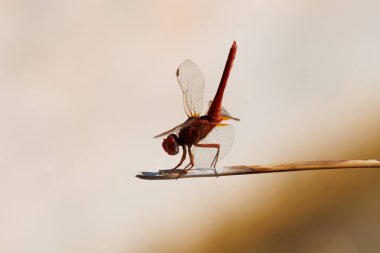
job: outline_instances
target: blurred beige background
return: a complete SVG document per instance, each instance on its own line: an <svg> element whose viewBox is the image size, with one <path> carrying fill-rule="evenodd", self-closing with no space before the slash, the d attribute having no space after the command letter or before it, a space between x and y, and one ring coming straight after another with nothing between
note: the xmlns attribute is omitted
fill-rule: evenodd
<svg viewBox="0 0 380 253"><path fill-rule="evenodd" d="M235 124L236 132L234 145L229 154L219 165L260 164L309 160L380 158L380 1L321 1L281 0L229 1L9 1L0 2L0 251L15 253L184 252L380 252L380 172L376 170L323 171L154 182L134 178L137 171L170 168L178 162L179 157L168 157L161 148L161 140L155 140L153 136L185 120L180 89L176 83L175 70L184 59L190 58L200 66L206 78L205 103L214 95L232 40L238 41L238 52L225 95L224 106L242 122Z"/></svg>

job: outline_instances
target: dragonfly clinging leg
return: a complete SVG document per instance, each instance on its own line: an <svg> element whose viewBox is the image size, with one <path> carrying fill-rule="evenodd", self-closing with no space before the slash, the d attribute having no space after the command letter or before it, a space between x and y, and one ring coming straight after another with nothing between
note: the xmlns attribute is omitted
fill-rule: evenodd
<svg viewBox="0 0 380 253"><path fill-rule="evenodd" d="M187 146L188 150L190 159L190 163L184 168L185 173L186 172L191 169L194 165L194 156L191 151L191 146L189 145Z"/></svg>
<svg viewBox="0 0 380 253"><path fill-rule="evenodd" d="M218 144L213 144L209 143L211 144L194 144L194 146L201 148L216 148L217 150L216 155L215 155L213 160L210 166L211 169L213 169L217 177L218 175L216 169L216 164L218 160L220 149L220 145Z"/></svg>

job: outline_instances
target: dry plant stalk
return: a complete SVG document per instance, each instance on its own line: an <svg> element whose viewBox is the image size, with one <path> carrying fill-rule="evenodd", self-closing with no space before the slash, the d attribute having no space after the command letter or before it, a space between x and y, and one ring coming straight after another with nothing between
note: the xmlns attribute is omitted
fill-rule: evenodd
<svg viewBox="0 0 380 253"><path fill-rule="evenodd" d="M380 168L380 160L370 159L372 160L350 160L328 161L313 161L290 163L286 163L267 166L255 165L249 165L227 166L217 170L218 176L230 176L235 175L256 174L261 173L284 172L315 170L338 169L353 169L376 168ZM135 176L142 179L154 180L171 179L185 178L204 177L216 177L214 170L210 169L193 169L184 174L182 170L174 170L171 172L141 172Z"/></svg>

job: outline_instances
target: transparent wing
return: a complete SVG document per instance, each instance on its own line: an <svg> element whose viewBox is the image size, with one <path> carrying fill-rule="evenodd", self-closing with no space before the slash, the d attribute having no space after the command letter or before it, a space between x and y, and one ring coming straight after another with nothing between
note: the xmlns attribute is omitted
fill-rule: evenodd
<svg viewBox="0 0 380 253"><path fill-rule="evenodd" d="M217 165L227 154L231 149L234 138L235 133L233 125L222 124L218 124L202 141L198 142L201 144L220 144L220 151ZM197 147L193 146L192 151L194 155L195 163L196 168L210 168L212 162L216 154L217 150L216 148L211 148Z"/></svg>
<svg viewBox="0 0 380 253"><path fill-rule="evenodd" d="M186 127L190 125L196 118L189 118L188 120L181 124L167 131L153 137L154 138L160 138L158 137L166 136L170 134L178 134L181 129Z"/></svg>
<svg viewBox="0 0 380 253"><path fill-rule="evenodd" d="M203 99L204 87L205 81L202 73L197 65L190 60L185 60L179 67L176 73L178 82L180 86L183 93L183 99L184 109L188 117L198 117L202 110Z"/></svg>

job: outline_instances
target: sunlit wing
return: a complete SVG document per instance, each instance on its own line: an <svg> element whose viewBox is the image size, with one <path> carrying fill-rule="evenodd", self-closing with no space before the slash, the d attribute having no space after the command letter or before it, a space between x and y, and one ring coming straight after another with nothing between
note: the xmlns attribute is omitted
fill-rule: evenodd
<svg viewBox="0 0 380 253"><path fill-rule="evenodd" d="M180 86L183 93L183 99L184 109L188 117L198 117L202 111L203 97L205 80L202 73L197 65L190 60L185 60L178 68L176 73L178 82Z"/></svg>
<svg viewBox="0 0 380 253"><path fill-rule="evenodd" d="M235 133L234 128L232 125L223 124L219 124L202 140L198 143L203 144L220 144L220 151L217 165L227 154L231 149L234 138ZM215 156L217 151L215 148L211 148L197 147L193 146L192 151L194 155L195 161L195 166L198 168L209 168Z"/></svg>
<svg viewBox="0 0 380 253"><path fill-rule="evenodd" d="M181 129L186 127L190 125L196 118L189 118L188 120L181 124L167 131L153 137L153 138L157 138L169 135L170 134L178 134Z"/></svg>
<svg viewBox="0 0 380 253"><path fill-rule="evenodd" d="M225 108L221 107L221 110L222 120L227 120L231 119L236 121L240 121L240 119L238 118L232 117ZM212 102L213 101L209 101L209 107L211 106Z"/></svg>

